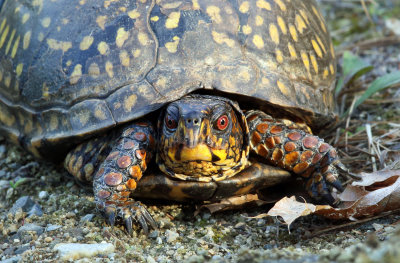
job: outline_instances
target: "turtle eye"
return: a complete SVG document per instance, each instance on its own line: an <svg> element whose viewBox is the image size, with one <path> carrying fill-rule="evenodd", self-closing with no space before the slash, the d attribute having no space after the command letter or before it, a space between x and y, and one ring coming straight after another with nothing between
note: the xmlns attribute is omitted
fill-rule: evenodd
<svg viewBox="0 0 400 263"><path fill-rule="evenodd" d="M226 129L229 123L229 119L228 119L227 115L223 115L219 117L216 122L216 125L215 125L218 130L222 131Z"/></svg>
<svg viewBox="0 0 400 263"><path fill-rule="evenodd" d="M167 114L165 117L165 124L167 127L167 128L172 130L176 129L177 125L177 121L174 119L173 118L170 114Z"/></svg>

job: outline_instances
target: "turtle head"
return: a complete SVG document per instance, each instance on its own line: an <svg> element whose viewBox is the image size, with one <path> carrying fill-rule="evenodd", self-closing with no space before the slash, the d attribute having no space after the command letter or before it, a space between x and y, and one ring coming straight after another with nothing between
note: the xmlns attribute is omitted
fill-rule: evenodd
<svg viewBox="0 0 400 263"><path fill-rule="evenodd" d="M237 106L231 101L221 97L201 95L190 95L169 104L159 117L159 144L157 157L157 161L161 170L173 177L185 180L206 181L217 180L222 180L237 173L245 167L248 155L247 128L243 114Z"/></svg>

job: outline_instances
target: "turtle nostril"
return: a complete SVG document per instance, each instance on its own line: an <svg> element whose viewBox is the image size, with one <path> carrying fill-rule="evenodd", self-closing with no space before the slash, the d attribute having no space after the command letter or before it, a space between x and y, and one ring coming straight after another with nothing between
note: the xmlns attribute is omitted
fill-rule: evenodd
<svg viewBox="0 0 400 263"><path fill-rule="evenodd" d="M191 123L191 119L188 119L187 122L190 123Z"/></svg>
<svg viewBox="0 0 400 263"><path fill-rule="evenodd" d="M199 120L198 119L194 119L194 124L198 124Z"/></svg>

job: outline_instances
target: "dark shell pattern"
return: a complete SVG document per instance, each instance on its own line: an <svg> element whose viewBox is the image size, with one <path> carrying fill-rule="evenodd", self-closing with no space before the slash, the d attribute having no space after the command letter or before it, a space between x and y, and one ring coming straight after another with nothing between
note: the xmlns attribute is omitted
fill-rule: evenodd
<svg viewBox="0 0 400 263"><path fill-rule="evenodd" d="M324 124L334 119L332 90L336 72L334 50L323 18L314 0L263 0L251 1L231 0L183 1L81 0L77 1L57 0L4 0L0 12L0 132L26 148L37 156L52 158L59 153L62 159L65 150L90 136L138 118L197 89L214 89L232 94L246 95L247 100L256 100L274 105L305 120L310 125Z"/></svg>

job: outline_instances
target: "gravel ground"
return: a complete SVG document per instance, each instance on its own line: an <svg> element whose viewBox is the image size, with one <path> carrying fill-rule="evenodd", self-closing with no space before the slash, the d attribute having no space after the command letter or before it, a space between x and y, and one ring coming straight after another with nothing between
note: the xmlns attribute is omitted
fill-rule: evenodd
<svg viewBox="0 0 400 263"><path fill-rule="evenodd" d="M131 237L121 228L105 226L103 218L96 213L91 190L81 187L74 182L62 168L49 163L38 161L18 148L9 144L0 138L0 258L1 262L48 262L79 259L83 262L125 262L308 262L399 262L400 229L398 225L400 215L391 215L361 224L340 229L322 234L318 234L318 230L345 223L329 221L315 216L309 216L298 220L293 223L290 230L274 218L256 219L248 218L267 211L268 207L252 208L242 211L219 213L212 215L204 211L194 218L195 205L152 202L147 202L149 210L161 227L152 232L146 237L138 226Z"/></svg>

